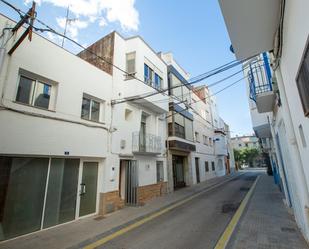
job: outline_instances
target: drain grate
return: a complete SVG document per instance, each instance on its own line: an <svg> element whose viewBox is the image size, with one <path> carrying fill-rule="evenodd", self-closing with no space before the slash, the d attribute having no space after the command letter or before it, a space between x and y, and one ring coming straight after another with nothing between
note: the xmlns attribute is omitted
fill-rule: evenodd
<svg viewBox="0 0 309 249"><path fill-rule="evenodd" d="M249 191L250 188L248 187L240 187L240 191Z"/></svg>
<svg viewBox="0 0 309 249"><path fill-rule="evenodd" d="M281 227L281 231L284 232L294 233L297 231L293 228L289 227Z"/></svg>
<svg viewBox="0 0 309 249"><path fill-rule="evenodd" d="M240 204L241 203L225 203L227 204L223 204L222 207L222 213L226 213L235 212L238 208Z"/></svg>

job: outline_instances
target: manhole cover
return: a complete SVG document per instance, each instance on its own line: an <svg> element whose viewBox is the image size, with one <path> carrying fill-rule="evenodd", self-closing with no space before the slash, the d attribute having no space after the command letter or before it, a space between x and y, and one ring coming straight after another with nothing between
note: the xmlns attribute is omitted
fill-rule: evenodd
<svg viewBox="0 0 309 249"><path fill-rule="evenodd" d="M281 231L284 232L294 233L297 231L293 228L289 227L281 227Z"/></svg>
<svg viewBox="0 0 309 249"><path fill-rule="evenodd" d="M250 188L246 187L240 187L240 191L249 191Z"/></svg>
<svg viewBox="0 0 309 249"><path fill-rule="evenodd" d="M235 212L240 204L241 203L225 203L227 204L223 204L222 207L222 213L226 213Z"/></svg>

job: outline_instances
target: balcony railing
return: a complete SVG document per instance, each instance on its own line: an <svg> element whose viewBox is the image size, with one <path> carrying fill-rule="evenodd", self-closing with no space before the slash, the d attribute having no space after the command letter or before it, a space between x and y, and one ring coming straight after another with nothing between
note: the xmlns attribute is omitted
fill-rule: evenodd
<svg viewBox="0 0 309 249"><path fill-rule="evenodd" d="M257 108L260 113L272 111L274 103L275 95L273 91L271 70L269 64L269 60L266 53L262 53L263 60L263 64L258 61L251 62L249 66L248 77L250 92L250 97L255 103L256 101Z"/></svg>
<svg viewBox="0 0 309 249"><path fill-rule="evenodd" d="M144 134L140 132L133 132L132 139L132 149L133 153L143 153L160 154L162 149L162 143L161 138L162 137L151 134Z"/></svg>

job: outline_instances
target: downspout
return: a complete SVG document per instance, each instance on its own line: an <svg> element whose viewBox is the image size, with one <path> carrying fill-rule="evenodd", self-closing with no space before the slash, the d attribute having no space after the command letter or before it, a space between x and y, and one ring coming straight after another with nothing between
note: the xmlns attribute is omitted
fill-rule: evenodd
<svg viewBox="0 0 309 249"><path fill-rule="evenodd" d="M283 35L283 24L284 20L285 4L285 0L281 0L280 9L280 15L279 26L276 32L276 34L274 40L274 45L273 54L275 59L273 64L272 66L274 71L277 69L280 63L280 61L282 53Z"/></svg>

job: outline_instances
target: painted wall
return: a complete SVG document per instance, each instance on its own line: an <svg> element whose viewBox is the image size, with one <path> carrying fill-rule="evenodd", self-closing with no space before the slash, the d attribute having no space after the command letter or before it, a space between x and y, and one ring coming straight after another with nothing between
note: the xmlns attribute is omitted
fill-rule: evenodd
<svg viewBox="0 0 309 249"><path fill-rule="evenodd" d="M107 128L109 124L110 108L106 102L110 102L111 90L111 77L105 73L40 36L34 34L32 42L27 39L19 46L12 56L6 56L0 78L0 85L2 96L1 105L16 110L43 116L48 118L43 118L33 117L12 112L0 111L0 119L3 120L0 133L0 139L7 142L1 144L0 153L28 154L28 153L40 155L64 155L64 151L69 151L71 156L85 156L106 157L106 150ZM51 99L54 99L54 104L51 110L45 110L17 103L15 101L19 80L19 69L23 69L41 76L50 79L54 82ZM88 121L81 119L81 109L83 93L87 93L103 101L100 123ZM17 36L9 41L6 47L9 49L19 36L23 29L21 29ZM4 27L6 20L3 16L0 16L0 27ZM76 122L83 124L78 124L53 120L53 118ZM96 126L99 128L87 127L88 126Z"/></svg>
<svg viewBox="0 0 309 249"><path fill-rule="evenodd" d="M142 186L156 183L156 161L163 161L165 176L164 176L167 181L166 162L166 154L165 141L167 138L167 128L165 115L168 111L168 97L162 94L158 94L141 101L129 102L113 105L112 110L112 131L110 141L111 153L115 156L111 162L115 168L116 176L114 180L111 184L113 189L118 189L119 173L120 159L125 159L138 160L139 174L139 185ZM162 89L167 87L167 69L166 65L150 47L139 37L134 37L125 39L115 32L114 64L125 70L126 66L126 54L134 51L136 55L135 60L136 77L144 81L144 64L145 62L150 66L162 77L163 81ZM149 86L135 79L127 80L123 72L114 69L113 76L113 99L120 99L142 94L155 92L156 90ZM146 133L160 137L161 143L161 154L157 155L146 155L140 156L133 153L132 149L133 137L133 133L139 133L141 125L141 118L143 113L147 115L146 122Z"/></svg>
<svg viewBox="0 0 309 249"><path fill-rule="evenodd" d="M309 6L309 2L305 0L297 0L295 1L286 1L283 29L283 39L282 56L280 60L280 66L276 73L279 88L282 100L282 107L287 114L284 120L288 150L291 151L291 169L288 173L288 179L296 192L294 198L296 219L306 238L309 239L309 234L308 213L305 206L308 206L308 192L309 170L307 166L309 158L309 148L302 143L299 126L302 126L306 143L308 143L309 133L309 121L304 115L296 83L297 72L299 68L306 44L308 43L309 29L309 18L307 12Z"/></svg>

